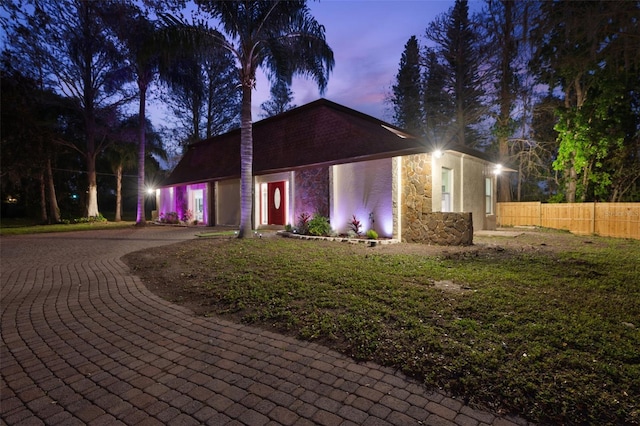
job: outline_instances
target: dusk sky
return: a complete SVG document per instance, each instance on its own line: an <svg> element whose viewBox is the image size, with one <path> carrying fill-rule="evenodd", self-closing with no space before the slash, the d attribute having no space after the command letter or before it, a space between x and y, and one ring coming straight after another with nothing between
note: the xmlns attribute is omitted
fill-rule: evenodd
<svg viewBox="0 0 640 426"><path fill-rule="evenodd" d="M424 45L424 32L429 23L439 14L447 11L454 4L454 0L401 0L397 1L385 0L372 1L360 0L324 0L308 3L313 15L326 29L327 40L334 52L335 66L329 80L328 88L322 97L387 121L391 119L385 99L390 92L390 88L397 73L402 52L407 41L413 35L417 36L421 45ZM295 79L292 88L295 97L294 102L298 107L321 97L314 82L310 80ZM259 120L260 104L269 98L269 84L264 76L258 80L253 99L254 122Z"/></svg>

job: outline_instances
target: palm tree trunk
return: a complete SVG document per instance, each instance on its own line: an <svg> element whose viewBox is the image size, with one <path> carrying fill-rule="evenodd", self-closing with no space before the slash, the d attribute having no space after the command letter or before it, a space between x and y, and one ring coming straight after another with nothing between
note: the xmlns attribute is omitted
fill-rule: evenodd
<svg viewBox="0 0 640 426"><path fill-rule="evenodd" d="M139 117L139 141L138 164L138 190L137 215L136 224L142 226L146 225L145 208L145 164L146 126L145 112L146 106L146 84L139 81L140 94Z"/></svg>
<svg viewBox="0 0 640 426"><path fill-rule="evenodd" d="M121 193L122 183L122 175L123 169L122 165L118 165L116 172L116 204L115 217L114 219L116 223L122 221L121 213L122 209L122 197Z"/></svg>
<svg viewBox="0 0 640 426"><path fill-rule="evenodd" d="M243 84L243 93L241 115L241 141L240 152L241 164L240 191L241 209L240 226L238 238L243 238L252 237L253 186L252 168L253 160L252 120L251 104L252 86L248 84Z"/></svg>

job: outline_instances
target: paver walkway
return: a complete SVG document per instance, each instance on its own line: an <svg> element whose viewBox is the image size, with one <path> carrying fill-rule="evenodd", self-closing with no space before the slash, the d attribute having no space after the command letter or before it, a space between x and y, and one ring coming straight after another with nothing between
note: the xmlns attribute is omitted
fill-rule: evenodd
<svg viewBox="0 0 640 426"><path fill-rule="evenodd" d="M0 240L1 283L0 423L23 425L51 424L128 425L168 424L172 425L223 424L248 425L416 425L504 425L525 423L516 419L505 419L469 407L443 394L430 391L390 369L367 363L357 363L323 346L213 318L193 317L189 311L159 298L149 292L120 259L127 252L193 238L196 230L187 228L151 227L117 230L5 237Z"/></svg>

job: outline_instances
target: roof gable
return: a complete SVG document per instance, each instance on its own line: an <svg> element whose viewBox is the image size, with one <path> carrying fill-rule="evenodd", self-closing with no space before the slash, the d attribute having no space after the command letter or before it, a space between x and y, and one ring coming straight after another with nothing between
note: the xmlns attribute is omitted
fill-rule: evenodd
<svg viewBox="0 0 640 426"><path fill-rule="evenodd" d="M365 114L324 99L318 100L253 124L253 173L257 175L318 165L328 165L390 157L430 151L429 147L420 139L392 125ZM163 182L164 186L202 181L235 178L240 177L240 128L228 133L195 143L189 146L184 156L169 177Z"/></svg>

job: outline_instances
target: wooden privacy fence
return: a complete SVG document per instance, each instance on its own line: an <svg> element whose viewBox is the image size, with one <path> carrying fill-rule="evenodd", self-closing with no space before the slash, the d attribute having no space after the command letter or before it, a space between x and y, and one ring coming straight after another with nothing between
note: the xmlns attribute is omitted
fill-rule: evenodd
<svg viewBox="0 0 640 426"><path fill-rule="evenodd" d="M640 239L640 203L581 203L545 204L538 202L508 202L497 204L497 226L538 226L550 228L568 230L577 234L594 234L612 237Z"/></svg>

